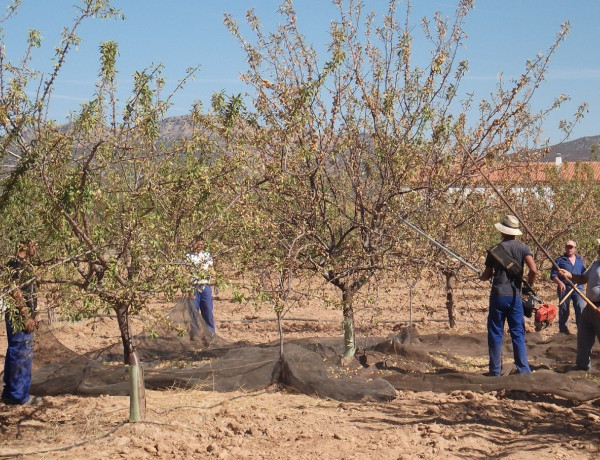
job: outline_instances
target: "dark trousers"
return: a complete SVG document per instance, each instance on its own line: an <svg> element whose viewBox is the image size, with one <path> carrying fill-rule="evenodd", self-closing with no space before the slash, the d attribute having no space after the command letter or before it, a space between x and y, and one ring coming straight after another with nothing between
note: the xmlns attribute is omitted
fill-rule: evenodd
<svg viewBox="0 0 600 460"><path fill-rule="evenodd" d="M32 376L33 350L33 333L28 333L21 331L17 332L13 331L12 323L6 314L6 325L8 345L5 361L4 372L4 388L2 394L2 399L5 403L12 404L25 404L30 398L29 392Z"/></svg>
<svg viewBox="0 0 600 460"><path fill-rule="evenodd" d="M514 362L519 373L530 373L531 371L528 363L525 342L524 313L521 298L514 296L490 296L489 303L489 311L487 325L488 329L489 363L489 371L491 376L497 376L501 375L503 337L505 321L507 322L512 341L514 356Z"/></svg>
<svg viewBox="0 0 600 460"><path fill-rule="evenodd" d="M559 332L566 332L568 329L568 322L570 310L570 305L572 302L575 315L576 325L579 327L580 316L584 309L586 304L582 297L581 297L576 293L572 293L559 307ZM562 300L559 292L559 301Z"/></svg>
<svg viewBox="0 0 600 460"><path fill-rule="evenodd" d="M591 367L591 359L592 349L595 342L596 338L600 341L600 316L591 306L586 306L580 318L577 333L577 347L576 364L579 369L589 370Z"/></svg>

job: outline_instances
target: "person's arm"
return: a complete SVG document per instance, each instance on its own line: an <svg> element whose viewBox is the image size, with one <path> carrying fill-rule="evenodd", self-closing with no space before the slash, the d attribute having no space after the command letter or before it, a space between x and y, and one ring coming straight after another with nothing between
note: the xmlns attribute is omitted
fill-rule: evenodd
<svg viewBox="0 0 600 460"><path fill-rule="evenodd" d="M527 276L527 280L530 286L533 286L534 283L537 275L537 268L534 260L532 255L529 254L524 257L524 261L527 266L529 270L529 272Z"/></svg>
<svg viewBox="0 0 600 460"><path fill-rule="evenodd" d="M560 280L558 276L554 276L553 278L552 276L552 281L557 285L560 291L563 292L566 290L566 287L564 283Z"/></svg>
<svg viewBox="0 0 600 460"><path fill-rule="evenodd" d="M560 279L558 274L556 273L554 269L552 271L553 276L551 278L552 281L556 284L561 292L564 292L566 289L566 287L562 280Z"/></svg>
<svg viewBox="0 0 600 460"><path fill-rule="evenodd" d="M570 272L564 269L560 269L559 272L560 276L570 279L575 283L578 284L584 284L588 282L588 275L584 273L584 274L579 275L573 274Z"/></svg>
<svg viewBox="0 0 600 460"><path fill-rule="evenodd" d="M493 273L493 271L492 267L488 266L486 266L484 271L481 274L479 279L482 281L486 281L490 279Z"/></svg>
<svg viewBox="0 0 600 460"><path fill-rule="evenodd" d="M40 321L40 317L36 313L33 319L30 314L29 308L23 296L22 292L18 287L11 292L11 295L15 302L15 305L22 319L23 328L25 332L30 333L34 331L37 325Z"/></svg>

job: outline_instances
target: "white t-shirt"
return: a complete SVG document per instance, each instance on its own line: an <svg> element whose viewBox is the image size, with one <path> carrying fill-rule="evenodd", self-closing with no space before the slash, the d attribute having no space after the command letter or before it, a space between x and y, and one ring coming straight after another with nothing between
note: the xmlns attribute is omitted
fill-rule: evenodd
<svg viewBox="0 0 600 460"><path fill-rule="evenodd" d="M188 261L192 263L195 267L194 274L192 281L193 284L210 284L210 270L213 265L213 261L212 257L210 253L205 251L201 251L197 253L191 252L186 254Z"/></svg>

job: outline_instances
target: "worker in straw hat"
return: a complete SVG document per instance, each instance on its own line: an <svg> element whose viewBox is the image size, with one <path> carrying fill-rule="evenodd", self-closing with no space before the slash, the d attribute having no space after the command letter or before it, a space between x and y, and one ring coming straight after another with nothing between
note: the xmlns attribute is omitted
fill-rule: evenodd
<svg viewBox="0 0 600 460"><path fill-rule="evenodd" d="M591 353L596 337L600 342L600 310L587 304L580 317L577 332L577 347L576 364L578 368L585 370L590 370L591 366ZM593 302L596 307L600 306L600 239L597 239L599 260L594 261L586 273L578 275L561 268L558 272L560 276L571 279L575 283L587 284L585 295L589 301Z"/></svg>
<svg viewBox="0 0 600 460"><path fill-rule="evenodd" d="M521 295L523 281L521 275L516 276L493 256L490 249L485 262L485 269L479 278L483 281L492 280L491 290L489 300L489 310L487 323L488 333L489 361L489 375L498 377L501 373L504 324L508 322L513 348L515 365L519 373L531 373L527 358L525 342L524 313ZM501 233L502 239L501 243L493 248L497 248L505 253L508 259L516 262L521 273L525 264L529 270L527 280L530 286L534 283L537 271L532 252L527 245L514 238L522 234L517 217L510 215L506 215L501 222L495 224L496 229Z"/></svg>

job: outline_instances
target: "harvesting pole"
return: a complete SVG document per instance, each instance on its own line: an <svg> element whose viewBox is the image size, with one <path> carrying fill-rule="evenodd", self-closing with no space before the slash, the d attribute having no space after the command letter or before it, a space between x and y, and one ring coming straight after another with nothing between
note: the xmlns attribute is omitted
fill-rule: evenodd
<svg viewBox="0 0 600 460"><path fill-rule="evenodd" d="M572 288L563 296L558 305L558 307L564 303L569 296L573 293L573 288ZM583 275L587 275L588 274L591 267L590 265L585 272L584 271Z"/></svg>
<svg viewBox="0 0 600 460"><path fill-rule="evenodd" d="M474 266L468 262L463 258L451 250L434 239L417 226L399 216L397 216L399 220L418 233L424 237L433 244L437 247L445 252L451 256L456 260L474 272L481 277L482 271ZM523 292L527 291L527 295L532 295L541 302L541 300L525 279L522 280L523 286Z"/></svg>
<svg viewBox="0 0 600 460"><path fill-rule="evenodd" d="M539 241L529 228L525 222L521 217L514 209L513 207L484 172L479 164L474 158L470 150L465 149L465 151L474 165L482 176L498 196L504 203L510 211L518 220L537 246L551 263L555 270L560 270L554 259L550 255L546 249L541 245ZM565 280L569 286L583 298L594 310L598 309L577 287L568 277Z"/></svg>
<svg viewBox="0 0 600 460"><path fill-rule="evenodd" d="M474 272L479 276L482 274L481 270L477 268L468 262L463 258L448 248L437 241L426 233L421 229L412 223L405 219L399 216L397 216L400 221L425 238L429 241L434 245L445 252L451 256L456 260Z"/></svg>

